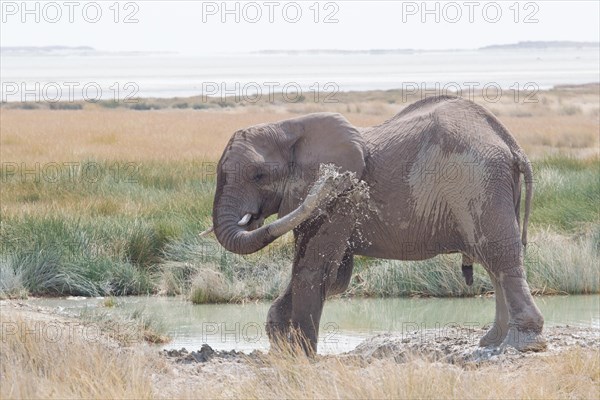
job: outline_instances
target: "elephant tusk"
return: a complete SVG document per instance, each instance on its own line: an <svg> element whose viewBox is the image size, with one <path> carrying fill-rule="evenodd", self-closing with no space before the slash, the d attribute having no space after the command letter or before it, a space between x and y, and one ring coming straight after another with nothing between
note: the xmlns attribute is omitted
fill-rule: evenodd
<svg viewBox="0 0 600 400"><path fill-rule="evenodd" d="M238 223L239 226L243 226L247 225L252 217L252 214L250 213L246 213Z"/></svg>
<svg viewBox="0 0 600 400"><path fill-rule="evenodd" d="M200 237L204 237L208 235L214 231L214 226L212 226L207 229L199 234Z"/></svg>

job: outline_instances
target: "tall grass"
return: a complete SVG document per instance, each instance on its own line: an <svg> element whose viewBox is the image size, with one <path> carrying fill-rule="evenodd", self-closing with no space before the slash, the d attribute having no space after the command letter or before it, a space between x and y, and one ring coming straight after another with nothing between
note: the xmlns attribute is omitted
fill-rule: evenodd
<svg viewBox="0 0 600 400"><path fill-rule="evenodd" d="M461 273L461 257L444 255L420 262L383 260L357 265L355 277L350 288L350 294L362 296L389 297L416 296L455 297L478 295L494 291L486 271L479 265L475 265L473 286L466 286ZM525 268L530 289L536 294L600 294L600 226L596 226L596 230L574 237L568 237L548 230L535 232L530 237L525 259Z"/></svg>
<svg viewBox="0 0 600 400"><path fill-rule="evenodd" d="M7 298L26 298L28 293L23 283L22 272L21 270L16 270L4 259L0 261L0 300L3 300Z"/></svg>
<svg viewBox="0 0 600 400"><path fill-rule="evenodd" d="M529 284L533 292L540 294L591 294L600 292L600 225L596 224L588 231L571 237L555 233L550 230L543 230L535 233L532 241L528 246L525 265Z"/></svg>
<svg viewBox="0 0 600 400"><path fill-rule="evenodd" d="M113 162L90 162L81 165L94 165L98 179L92 181L84 176L85 167L36 180L34 176L29 180L21 176L19 172L3 170L2 211L2 222L0 226L2 270L20 276L23 286L33 294L76 294L83 295L148 293L154 291L153 275L156 271L156 265L162 261L163 251L169 242L184 235L192 236L206 227L206 219L210 212L210 200L213 181L206 179L199 165L183 163L173 165L147 164L136 168L136 175L127 174L126 179L112 174ZM32 200L24 203L24 197Z"/></svg>
<svg viewBox="0 0 600 400"><path fill-rule="evenodd" d="M215 240L195 237L185 240L175 242L168 246L164 256L170 260L160 266L160 286L164 294L186 294L194 303L236 302L259 299L274 299L283 290L289 279L293 254L293 247L289 235L269 247L252 255L242 256L225 251Z"/></svg>
<svg viewBox="0 0 600 400"><path fill-rule="evenodd" d="M3 163L1 172L2 178L0 240L1 273L0 296L22 296L24 291L38 295L115 295L148 293L187 294L195 287L197 301L242 301L246 299L271 299L281 291L288 279L293 250L289 236L255 255L243 257L226 252L212 239L198 239L197 234L211 224L212 200L215 186L213 164L181 161L136 163L133 169L116 173L114 161L89 161L80 164L73 170L60 170L39 180ZM532 228L540 256L535 265L528 261L531 285L537 292L597 293L598 240L600 184L600 161L553 157L536 162L534 207L532 214ZM446 256L418 263L358 259L350 294L368 296L402 296L406 295L467 296L492 290L482 270L477 270L473 287L464 286L458 259ZM201 288L214 286L216 281L225 293L216 297ZM564 236L577 236L581 239L571 240Z"/></svg>
<svg viewBox="0 0 600 400"><path fill-rule="evenodd" d="M273 299L284 289L290 277L292 259L291 250L288 244L253 256L237 256L220 249L214 241L200 239L194 244L188 244L180 256L188 252L184 262L168 262L161 266L161 286L163 294L185 294L195 303L238 302L250 299ZM494 290L487 273L480 265L475 265L473 286L467 286L462 275L460 255L444 255L424 261L376 260L356 257L354 275L349 288L343 296L380 297L430 296L437 297L461 297L487 294ZM596 230L575 237L571 237L548 230L535 232L531 235L525 258L525 268L529 285L534 294L587 294L600 293L600 226Z"/></svg>

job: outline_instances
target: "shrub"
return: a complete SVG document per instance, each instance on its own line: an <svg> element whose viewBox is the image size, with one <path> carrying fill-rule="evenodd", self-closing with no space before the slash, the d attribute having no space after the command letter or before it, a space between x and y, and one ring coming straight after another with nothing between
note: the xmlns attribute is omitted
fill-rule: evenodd
<svg viewBox="0 0 600 400"><path fill-rule="evenodd" d="M100 101L99 104L101 107L112 109L117 108L120 106L119 102L112 100L110 101Z"/></svg>
<svg viewBox="0 0 600 400"><path fill-rule="evenodd" d="M129 108L133 110L143 111L148 110L159 109L163 108L161 106L156 104L139 103L135 103L129 106Z"/></svg>
<svg viewBox="0 0 600 400"><path fill-rule="evenodd" d="M24 102L22 103L21 103L16 107L24 110L35 110L39 108L40 107L36 104L28 102Z"/></svg>
<svg viewBox="0 0 600 400"><path fill-rule="evenodd" d="M64 103L58 102L60 103L50 103L48 107L52 110L82 110L84 105L80 104L68 103Z"/></svg>
<svg viewBox="0 0 600 400"><path fill-rule="evenodd" d="M21 271L15 271L13 267L5 260L0 260L0 299L13 298L18 298L22 299L27 297L27 291L24 286L23 283Z"/></svg>
<svg viewBox="0 0 600 400"><path fill-rule="evenodd" d="M572 105L565 105L560 109L560 113L564 115L569 115L569 116L573 115L577 115L582 113L582 110L580 106Z"/></svg>
<svg viewBox="0 0 600 400"><path fill-rule="evenodd" d="M193 304L220 303L229 302L232 297L230 290L230 285L222 274L210 268L200 268L192 279L192 283L189 297Z"/></svg>
<svg viewBox="0 0 600 400"><path fill-rule="evenodd" d="M127 242L126 249L126 254L127 260L136 265L145 267L149 267L159 263L164 248L173 234L172 229L169 225L157 223L153 225L141 224L137 224L132 227L132 231Z"/></svg>
<svg viewBox="0 0 600 400"><path fill-rule="evenodd" d="M70 294L88 296L96 296L101 293L97 284L85 276L85 268L65 260L57 249L47 248L31 252L21 252L13 253L10 258L9 264L16 273L20 275L24 286L31 294L38 295L59 295Z"/></svg>
<svg viewBox="0 0 600 400"><path fill-rule="evenodd" d="M191 107L195 110L207 109L212 108L210 105L206 104L195 104Z"/></svg>

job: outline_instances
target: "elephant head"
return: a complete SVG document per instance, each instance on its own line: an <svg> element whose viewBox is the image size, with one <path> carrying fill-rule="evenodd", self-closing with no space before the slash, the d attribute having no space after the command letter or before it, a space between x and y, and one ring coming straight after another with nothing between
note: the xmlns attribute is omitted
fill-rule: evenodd
<svg viewBox="0 0 600 400"><path fill-rule="evenodd" d="M280 236L296 227L311 216L319 201L323 200L323 187L311 189L321 164L334 164L343 172L347 171L355 173L360 179L365 168L363 140L357 129L338 113L316 113L274 123L257 125L235 132L226 147L217 166L217 184L213 207L213 226L217 239L227 250L240 254L248 254L258 251ZM279 218L268 225L263 226L264 218L277 213Z"/></svg>

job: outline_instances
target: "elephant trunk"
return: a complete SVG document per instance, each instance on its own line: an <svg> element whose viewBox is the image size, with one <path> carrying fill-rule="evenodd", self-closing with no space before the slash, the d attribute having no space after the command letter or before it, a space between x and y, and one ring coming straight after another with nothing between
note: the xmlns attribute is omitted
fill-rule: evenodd
<svg viewBox="0 0 600 400"><path fill-rule="evenodd" d="M355 175L349 172L340 174L329 166L320 170L321 176L313 185L301 204L291 212L265 226L260 227L254 230L249 230L250 222L253 218L257 221L261 221L263 216L256 214L250 214L247 208L259 210L258 204L248 205L246 194L242 192L233 186L226 187L222 174L217 176L217 186L213 208L213 221L214 231L218 240L227 250L239 254L250 254L263 248L279 237L295 228L302 223L323 210L323 206L331 200L350 188L356 180Z"/></svg>
<svg viewBox="0 0 600 400"><path fill-rule="evenodd" d="M248 254L253 253L263 248L277 238L269 230L267 225L253 231L249 231L243 226L237 225L241 217L232 208L216 211L213 215L214 232L220 244L229 251L239 254Z"/></svg>
<svg viewBox="0 0 600 400"><path fill-rule="evenodd" d="M251 231L247 230L242 223L245 215L240 215L240 208L236 207L218 207L224 197L220 195L220 201L215 201L213 216L214 231L218 241L229 251L239 254L249 254L260 250L282 235L292 230L310 217L317 206L308 206L304 203L290 213L274 221L267 225Z"/></svg>
<svg viewBox="0 0 600 400"><path fill-rule="evenodd" d="M239 254L249 254L258 251L276 239L269 231L266 226L253 231L248 231L248 221L251 214L247 214L246 205L243 203L246 196L230 187L225 187L218 178L217 186L213 208L213 222L214 232L220 244L229 251Z"/></svg>
<svg viewBox="0 0 600 400"><path fill-rule="evenodd" d="M249 215L244 203L245 196L241 193L237 193L231 188L224 188L222 181L218 178L217 187L213 209L213 220L214 232L218 240L227 250L239 254L248 254L253 253L263 248L279 237L293 229L314 215L315 211L331 197L333 191L343 191L348 187L350 174L341 174L337 179L337 184L331 179L322 181L317 185L313 186L302 204L288 214L266 225L253 230L248 230L248 222L253 217L262 217L255 215ZM341 185L339 181L344 181Z"/></svg>
<svg viewBox="0 0 600 400"><path fill-rule="evenodd" d="M250 254L260 250L279 237L293 229L310 216L310 212L305 206L301 206L285 216L265 226L252 230L264 216L259 215L260 204L250 204L248 200L248 194L236 187L224 184L221 176L217 177L217 186L213 208L213 222L214 232L220 244L229 251L239 254Z"/></svg>

